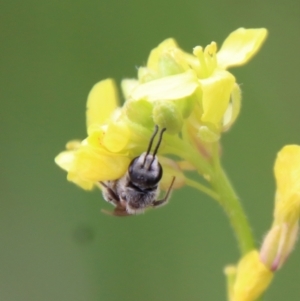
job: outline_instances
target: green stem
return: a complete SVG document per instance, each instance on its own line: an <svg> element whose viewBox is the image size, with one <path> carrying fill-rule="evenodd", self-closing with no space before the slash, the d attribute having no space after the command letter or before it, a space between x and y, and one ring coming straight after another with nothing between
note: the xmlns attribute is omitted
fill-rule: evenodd
<svg viewBox="0 0 300 301"><path fill-rule="evenodd" d="M211 180L211 183L215 191L219 194L220 198L220 202L226 213L229 219L238 241L240 251L242 255L244 255L255 247L253 235L248 221L241 204L233 188L224 171L221 166L218 155L214 155L214 174Z"/></svg>
<svg viewBox="0 0 300 301"><path fill-rule="evenodd" d="M196 185L190 182L188 185L192 186L204 192L217 200L224 209L228 217L236 236L241 254L243 255L254 248L254 240L251 229L246 216L239 200L233 188L221 166L220 162L219 147L218 143L212 144L213 157L211 161L201 155L192 147L177 137L173 137L169 136L167 140L166 146L165 148L166 152L172 153L180 157L193 164L197 170L199 174L203 175L206 180L212 185L213 191L201 184Z"/></svg>
<svg viewBox="0 0 300 301"><path fill-rule="evenodd" d="M217 201L220 202L220 198L219 198L218 194L211 189L202 184L195 181L191 179L187 178L185 178L185 183L189 186L197 189L202 192L206 194Z"/></svg>
<svg viewBox="0 0 300 301"><path fill-rule="evenodd" d="M208 161L202 156L189 144L183 141L183 140L176 136L169 136L165 141L165 151L166 153L173 154L193 164L199 173L199 174L204 175L209 175L212 173L212 169Z"/></svg>

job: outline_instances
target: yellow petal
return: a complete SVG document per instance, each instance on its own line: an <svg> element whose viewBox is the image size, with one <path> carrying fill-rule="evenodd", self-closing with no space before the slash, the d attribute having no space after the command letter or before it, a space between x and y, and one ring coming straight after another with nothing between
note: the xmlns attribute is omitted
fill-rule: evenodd
<svg viewBox="0 0 300 301"><path fill-rule="evenodd" d="M239 114L241 106L241 89L240 89L238 84L235 83L231 95L231 102L227 108L223 119L223 131L225 131L229 130L237 118Z"/></svg>
<svg viewBox="0 0 300 301"><path fill-rule="evenodd" d="M146 99L150 101L165 100L175 100L183 98L192 95L198 86L199 86L198 81L194 72L190 70L190 71L176 75L166 77L148 82L140 85L132 92L131 97L133 100Z"/></svg>
<svg viewBox="0 0 300 301"><path fill-rule="evenodd" d="M233 296L232 301L255 301L265 290L269 285L273 277L273 273L261 262L257 250L253 250L244 256L238 264L236 278L233 289Z"/></svg>
<svg viewBox="0 0 300 301"><path fill-rule="evenodd" d="M128 144L130 141L130 131L126 125L125 123L119 122L111 122L108 126L107 130L103 138L102 142L104 147L110 151L114 153L116 153L120 152L125 149Z"/></svg>
<svg viewBox="0 0 300 301"><path fill-rule="evenodd" d="M110 154L104 150L98 149L93 148L88 145L84 145L76 152L73 163L68 175L68 180L74 182L82 187L79 183L96 183L100 181L110 180L115 179L122 177L125 173L127 169L130 162L129 158L119 155L114 155Z"/></svg>
<svg viewBox="0 0 300 301"><path fill-rule="evenodd" d="M220 70L214 72L211 77L206 79L200 80L203 95L202 98L203 114L201 118L202 122L213 123L218 129L219 127L229 103L231 93L233 89L235 83L235 79L233 75L226 71Z"/></svg>
<svg viewBox="0 0 300 301"><path fill-rule="evenodd" d="M116 87L114 81L111 79L107 79L102 81L101 81L94 86L88 95L86 116L87 122L87 128L94 124L101 124L105 122L109 117L114 110L118 107L119 101Z"/></svg>
<svg viewBox="0 0 300 301"><path fill-rule="evenodd" d="M64 170L68 172L71 168L74 161L76 151L72 150L62 151L59 155L58 154L55 158L55 163Z"/></svg>
<svg viewBox="0 0 300 301"><path fill-rule="evenodd" d="M66 171L69 172L73 167L76 155L76 150L70 150L62 152L55 158L55 163L60 167ZM86 190L90 190L93 188L94 184L92 181L82 178L74 173L73 172L73 177L71 181L73 182L82 188ZM69 176L68 174L68 178L69 180Z"/></svg>
<svg viewBox="0 0 300 301"><path fill-rule="evenodd" d="M68 172L67 179L68 181L72 182L77 185L81 188L85 190L92 190L94 187L96 183L92 181L88 180L85 179L80 177L80 174L77 174L73 172L69 173Z"/></svg>
<svg viewBox="0 0 300 301"><path fill-rule="evenodd" d="M267 36L267 31L265 28L255 29L251 29L239 28L233 32L227 37L222 46L220 50L217 54L217 58L219 67L223 68L227 68L235 66L239 66L244 64L248 62L258 51L262 45Z"/></svg>
<svg viewBox="0 0 300 301"><path fill-rule="evenodd" d="M94 147L99 149L104 148L109 152L118 153L124 150L128 144L130 140L130 131L128 128L126 121L123 117L122 111L118 107L111 116L110 120L106 124L102 125L93 125L88 128L88 136L87 140L90 145Z"/></svg>
<svg viewBox="0 0 300 301"><path fill-rule="evenodd" d="M298 220L300 212L300 146L296 145L287 145L279 152L276 160L274 170L276 179L277 187L275 210L275 218L278 223L280 219L285 222L294 223Z"/></svg>
<svg viewBox="0 0 300 301"><path fill-rule="evenodd" d="M123 79L121 82L121 86L123 94L125 99L127 99L133 90L134 88L138 86L139 82L137 79Z"/></svg>

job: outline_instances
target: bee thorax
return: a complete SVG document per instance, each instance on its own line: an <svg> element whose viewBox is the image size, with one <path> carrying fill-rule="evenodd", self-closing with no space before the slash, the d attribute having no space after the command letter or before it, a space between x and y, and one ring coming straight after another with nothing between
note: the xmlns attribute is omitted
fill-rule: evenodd
<svg viewBox="0 0 300 301"><path fill-rule="evenodd" d="M147 207L151 206L153 202L156 198L158 194L158 190L157 188L152 191L144 192L134 189L130 187L127 187L126 192L126 211L132 214L135 214L143 212Z"/></svg>

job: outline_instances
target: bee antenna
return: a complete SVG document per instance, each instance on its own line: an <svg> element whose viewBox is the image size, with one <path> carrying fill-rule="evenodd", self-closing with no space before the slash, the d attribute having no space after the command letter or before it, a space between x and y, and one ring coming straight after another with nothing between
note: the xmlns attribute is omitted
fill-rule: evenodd
<svg viewBox="0 0 300 301"><path fill-rule="evenodd" d="M149 145L145 156L144 159L144 161L142 167L143 168L145 164L147 156L148 156L151 150L154 139L158 131L158 127L159 126L155 125L155 129L150 139Z"/></svg>
<svg viewBox="0 0 300 301"><path fill-rule="evenodd" d="M163 128L160 133L159 139L157 144L153 153L153 158L150 164L149 165L148 169L149 171L152 164L153 163L158 150L162 140L163 134L166 130L166 128Z"/></svg>

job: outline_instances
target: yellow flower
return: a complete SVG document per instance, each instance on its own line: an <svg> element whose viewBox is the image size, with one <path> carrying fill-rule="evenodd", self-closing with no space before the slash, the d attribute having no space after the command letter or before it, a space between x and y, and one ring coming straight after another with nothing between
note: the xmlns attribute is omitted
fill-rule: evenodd
<svg viewBox="0 0 300 301"><path fill-rule="evenodd" d="M135 114L131 114L133 122L139 122L142 111L149 114L145 109L149 106L151 112L149 116L153 119L153 124L157 124L162 128L166 127L169 133L176 133L180 132L183 124L183 119L189 116L194 106L197 96L197 90L199 86L195 72L189 70L182 73L161 78L138 85L132 90L128 99L125 105L125 110L127 113L133 111L132 108L134 108ZM145 116L143 119L148 120ZM145 106L145 102L149 104Z"/></svg>
<svg viewBox="0 0 300 301"><path fill-rule="evenodd" d="M101 181L120 179L125 174L132 159L146 150L154 127L154 124L148 129L138 124L133 123L129 120L124 112L124 108L118 107L118 97L113 79L107 79L96 84L88 95L86 116L88 137L82 141L72 141L67 144L67 150L62 152L55 158L55 162L63 169L68 172L67 179L84 189L90 190ZM174 161L166 158L161 158L161 163L165 172L161 182L163 189L169 185L173 176L176 175L177 179L174 189L184 185L184 176ZM163 140L162 149L164 144Z"/></svg>
<svg viewBox="0 0 300 301"><path fill-rule="evenodd" d="M275 202L274 217L273 225L264 240L261 252L261 260L274 271L280 268L285 261L292 250L297 239L298 229L299 228L298 223L300 212L300 146L296 145L287 145L279 152L276 160L274 169L277 187Z"/></svg>
<svg viewBox="0 0 300 301"><path fill-rule="evenodd" d="M125 173L130 161L126 152L122 152L129 141L130 132L122 122L119 117L118 99L114 82L110 78L96 84L91 91L88 97L87 104L87 125L89 137L81 142L67 144L67 150L62 152L55 158L55 162L62 168L68 172L68 180L73 182L84 189L92 189L97 182L107 180L120 178Z"/></svg>
<svg viewBox="0 0 300 301"><path fill-rule="evenodd" d="M213 136L229 128L233 124L239 113L241 98L241 93L239 88L233 75L224 69L231 67L241 65L247 63L257 52L267 36L267 30L263 28L261 29L248 29L240 28L230 34L224 42L219 52L217 52L217 46L214 41L204 49L200 46L194 47L194 53L195 57L188 56L191 65L197 73L201 87L202 93L202 101L201 101L203 113L199 122L202 123L212 130ZM199 135L201 138L201 131Z"/></svg>
<svg viewBox="0 0 300 301"><path fill-rule="evenodd" d="M88 136L81 142L69 145L67 149L56 157L55 162L62 168L68 172L68 179L85 189L91 189L100 181L112 180L121 178L125 173L131 160L146 150L154 125L167 129L159 151L159 155L165 153L172 154L184 158L186 147L192 142L199 148L206 149L201 144L204 140L208 143L218 141L221 132L230 128L239 113L241 94L235 79L225 68L247 62L257 51L266 36L266 29L249 30L239 29L228 37L218 53L216 43L212 42L204 50L199 46L195 48L193 54L189 54L181 50L173 39L166 40L150 52L146 67L139 68L138 79L126 79L122 81L121 87L126 103L120 108L118 94L114 81L110 79L102 81L95 85L88 96L86 118ZM171 173L180 174L180 170L174 161L171 165L166 163L166 175L170 177ZM182 173L182 179L176 184L183 183L185 178ZM207 157L211 153L206 148ZM203 166L208 163L201 163Z"/></svg>
<svg viewBox="0 0 300 301"><path fill-rule="evenodd" d="M135 82L133 87L128 94L127 106L129 108L140 103L144 105L146 101L151 104L155 122L162 126L167 126L169 132L179 133L186 119L192 114L189 122L196 136L205 141L211 142L220 138L220 133L230 128L239 114L241 98L241 92L234 76L225 69L247 63L258 51L267 35L267 29L248 29L240 28L230 34L223 44L219 52L217 52L217 44L213 42L204 48L198 46L194 48L193 54L187 53L180 49L174 39L168 39L164 41L151 51L146 66L139 69L139 80ZM174 104L165 105L161 103L169 100ZM185 108L182 108L182 103L186 103ZM161 111L157 119L157 111ZM172 114L177 117L168 118Z"/></svg>
<svg viewBox="0 0 300 301"><path fill-rule="evenodd" d="M233 286L231 294L232 297L230 301L255 301L266 289L269 285L273 277L273 273L262 263L259 257L259 254L257 250L253 250L247 254L242 258L238 264L236 272L236 277Z"/></svg>

